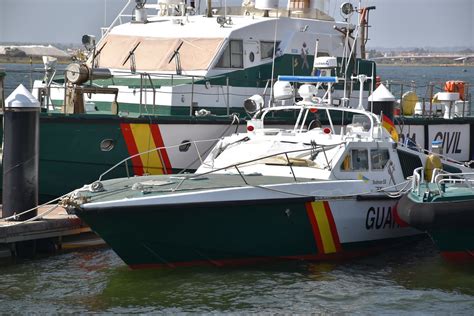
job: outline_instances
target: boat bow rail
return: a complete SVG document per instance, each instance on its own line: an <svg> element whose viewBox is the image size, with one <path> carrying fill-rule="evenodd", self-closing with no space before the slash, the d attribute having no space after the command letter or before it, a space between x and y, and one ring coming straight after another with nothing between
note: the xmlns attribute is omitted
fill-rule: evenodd
<svg viewBox="0 0 474 316"><path fill-rule="evenodd" d="M222 171L235 170L242 180L241 184L250 185L246 177L250 177L260 175L255 173L247 174L243 172L241 167L247 165L258 162L263 163L270 158L279 157L284 157L286 164L279 164L279 166L285 166L289 168L292 181L297 182L303 179L299 179L296 175L293 168L300 166L305 166L305 160L291 157L291 154L300 153L308 153L310 156L315 155L319 152L323 152L326 158L327 166L330 166L330 162L325 154L325 150L344 144L342 141L341 143L328 146L314 144L309 148L285 151L280 152L267 155L218 168L197 174L178 174L170 176L170 179L177 180L176 186L170 188L166 188L166 191L174 192L179 190L185 181L203 179L212 174L217 174ZM98 180L75 191L76 192L82 191L97 192L102 192L105 186L102 184L103 178L124 163L127 171L127 179L133 178L128 171L128 162L135 157L146 154L152 151L157 151L159 154L161 150L173 148L179 145L157 148L150 151L140 153L126 158L115 165L99 176ZM200 157L202 158L197 147L197 143L208 142L215 142L217 139L211 140L189 142L194 145ZM141 186L137 185L134 189L151 192L146 186ZM151 187L156 186L151 184ZM69 200L69 197L65 199ZM303 180L307 181L308 179Z"/></svg>
<svg viewBox="0 0 474 316"><path fill-rule="evenodd" d="M419 167L414 170L412 180L412 187L411 189L412 193L425 200L434 195L443 196L446 192L446 185L454 185L457 187L461 187L470 190L474 193L474 172L453 173L437 168L433 170L432 176L430 181L425 181L425 176L424 167Z"/></svg>

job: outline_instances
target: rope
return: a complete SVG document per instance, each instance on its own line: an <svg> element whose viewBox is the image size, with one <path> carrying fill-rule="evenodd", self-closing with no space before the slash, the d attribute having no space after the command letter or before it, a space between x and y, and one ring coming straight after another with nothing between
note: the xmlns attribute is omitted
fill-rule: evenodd
<svg viewBox="0 0 474 316"><path fill-rule="evenodd" d="M36 210L40 208L41 207L46 206L63 198L75 192L76 191L72 191L70 192L65 194L61 196L42 204L29 209L17 214L7 217L1 219L2 221L17 220L19 216L23 215ZM57 205L54 205L49 209L31 218L24 221L19 222L11 223L10 222L8 226L14 226L30 222L41 218L50 213L60 205L56 204Z"/></svg>

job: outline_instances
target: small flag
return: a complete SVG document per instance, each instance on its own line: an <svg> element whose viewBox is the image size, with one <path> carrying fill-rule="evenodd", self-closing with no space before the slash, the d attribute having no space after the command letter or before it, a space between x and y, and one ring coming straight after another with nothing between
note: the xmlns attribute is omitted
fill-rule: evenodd
<svg viewBox="0 0 474 316"><path fill-rule="evenodd" d="M382 120L382 125L388 132L391 136L394 141L397 142L398 142L399 136L398 138L398 133L393 122L389 117L384 114L381 115L383 115Z"/></svg>

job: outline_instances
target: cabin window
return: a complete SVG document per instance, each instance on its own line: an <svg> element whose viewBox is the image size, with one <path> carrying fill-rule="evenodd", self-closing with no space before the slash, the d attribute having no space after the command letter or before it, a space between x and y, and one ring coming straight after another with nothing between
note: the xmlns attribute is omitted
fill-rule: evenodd
<svg viewBox="0 0 474 316"><path fill-rule="evenodd" d="M242 40L229 40L228 44L216 65L216 68L243 68L243 44Z"/></svg>
<svg viewBox="0 0 474 316"><path fill-rule="evenodd" d="M343 161L341 165L341 170L344 171L366 171L369 169L368 162L368 151L365 149L352 149L346 156Z"/></svg>
<svg viewBox="0 0 474 316"><path fill-rule="evenodd" d="M388 149L372 149L371 152L371 166L372 170L383 170L389 160L389 153Z"/></svg>
<svg viewBox="0 0 474 316"><path fill-rule="evenodd" d="M275 56L273 55L275 48L274 50L274 46L275 42L265 41L261 41L260 44L261 59L263 60L265 59L272 58ZM277 42L277 43L276 49L278 49L280 42Z"/></svg>

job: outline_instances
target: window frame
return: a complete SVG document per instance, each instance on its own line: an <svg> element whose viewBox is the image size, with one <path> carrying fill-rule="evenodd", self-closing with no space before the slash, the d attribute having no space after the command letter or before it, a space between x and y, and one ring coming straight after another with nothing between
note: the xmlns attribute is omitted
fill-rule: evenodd
<svg viewBox="0 0 474 316"><path fill-rule="evenodd" d="M243 40L239 39L229 39L224 50L223 50L216 63L214 68L227 69L240 69L244 68L244 61L243 57L244 53L243 44ZM235 42L240 44L240 50L236 52L232 50L235 46ZM235 55L238 58L240 65L234 66L233 62ZM227 57L228 64L223 64L226 58Z"/></svg>

